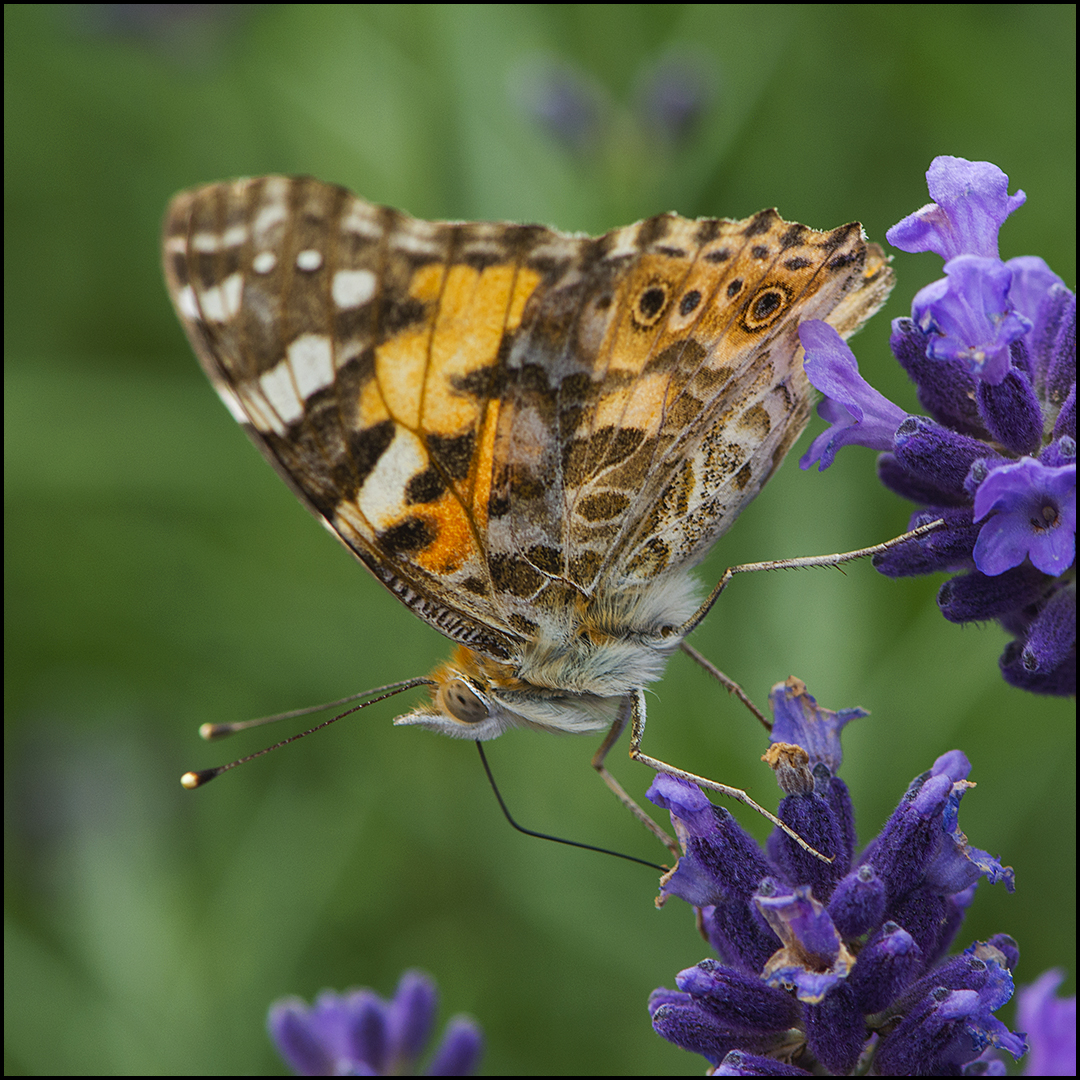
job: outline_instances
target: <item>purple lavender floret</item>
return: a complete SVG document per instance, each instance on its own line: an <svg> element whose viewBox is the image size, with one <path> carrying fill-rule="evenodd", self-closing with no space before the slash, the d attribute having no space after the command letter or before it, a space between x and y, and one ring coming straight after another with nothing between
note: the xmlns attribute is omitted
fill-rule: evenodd
<svg viewBox="0 0 1080 1080"><path fill-rule="evenodd" d="M1027 1050L1023 1034L1011 1032L993 1015L1011 996L1019 950L1007 934L971 944L961 955L947 955L981 877L1013 889L1013 871L971 844L957 826L958 806L969 784L970 763L959 750L945 754L913 782L879 835L856 857L853 807L847 787L835 774L841 763L839 731L862 710L834 712L820 708L798 679L774 686L770 700L776 720L769 757L786 792L778 816L834 861L824 864L777 828L763 852L725 809L712 805L696 786L663 774L654 779L648 798L668 810L685 854L661 884L661 903L673 894L697 907L700 928L718 955L676 975L676 990L656 989L648 1003L654 1029L666 1039L705 1057L720 1075L976 1075L999 1049L1018 1057Z"/></svg>
<svg viewBox="0 0 1080 1080"><path fill-rule="evenodd" d="M997 619L1014 637L999 663L1007 682L1032 692L1066 696L1076 693L1075 531L1076 527L1076 306L1074 293L1036 256L999 260L996 233L1009 214L1025 202L1023 192L1008 196L1008 177L992 164L939 156L926 174L934 201L888 231L889 242L907 251L934 251L945 260L945 277L917 293L910 318L895 319L889 346L913 382L926 415L905 414L861 378L854 355L831 326L812 320L799 327L808 378L826 397L818 412L831 426L815 439L800 465L827 468L843 445L863 445L880 451L877 475L886 488L924 507L912 515L910 529L943 518L944 527L875 557L876 568L892 577L941 572L958 574L942 586L937 599L943 615L955 623Z"/></svg>

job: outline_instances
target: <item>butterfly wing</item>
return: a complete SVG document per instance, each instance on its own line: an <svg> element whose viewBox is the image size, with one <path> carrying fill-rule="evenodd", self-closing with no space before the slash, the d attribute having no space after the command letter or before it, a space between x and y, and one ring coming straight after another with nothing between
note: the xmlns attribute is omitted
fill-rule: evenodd
<svg viewBox="0 0 1080 1080"><path fill-rule="evenodd" d="M771 210L740 223L665 215L592 239L533 226L422 222L313 179L266 177L182 192L171 203L164 226L164 264L170 295L204 369L226 405L301 500L407 606L447 636L497 660L518 656L547 619L573 634L576 610L598 590L642 582L697 560L760 488L807 421L810 396L795 335L799 318L822 317L849 333L885 298L892 275L855 225L826 234L785 223Z"/></svg>
<svg viewBox="0 0 1080 1080"><path fill-rule="evenodd" d="M500 659L520 648L520 636L494 601L484 537L501 369L500 350L543 274L524 265L556 235L538 227L428 223L360 199L342 188L305 178L268 177L203 187L174 197L166 216L163 241L165 274L171 298L203 368L233 415L306 506L407 606L447 636Z"/></svg>
<svg viewBox="0 0 1080 1080"><path fill-rule="evenodd" d="M893 279L881 250L867 246L857 223L824 233L782 221L774 211L764 211L743 222L714 222L717 233L695 252L683 239L692 224L679 219L672 224L683 261L663 251L646 254L626 286L628 297L609 354L641 357L640 367L622 407L627 417L650 416L635 463L639 478L635 484L619 469L597 472L576 500L589 508L613 490L633 493L616 536L609 538L599 576L608 588L648 581L666 572L697 564L760 490L807 425L813 393L804 373L797 326L806 319L824 319L847 337L885 301ZM651 326L642 314L651 291L664 294L654 300Z"/></svg>
<svg viewBox="0 0 1080 1080"><path fill-rule="evenodd" d="M520 621L648 581L698 562L769 478L808 421L812 392L804 374L797 330L801 319L825 318L847 337L881 305L891 288L892 274L880 249L865 243L858 224L823 233L782 221L774 211L765 211L741 222L662 215L588 242L579 259L551 287L532 296L508 354L506 386L496 445L489 541L505 604Z"/></svg>

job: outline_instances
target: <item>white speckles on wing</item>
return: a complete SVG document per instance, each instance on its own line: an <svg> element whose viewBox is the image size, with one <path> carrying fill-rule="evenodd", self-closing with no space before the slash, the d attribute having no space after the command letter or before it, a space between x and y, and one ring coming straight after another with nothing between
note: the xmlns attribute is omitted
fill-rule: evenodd
<svg viewBox="0 0 1080 1080"><path fill-rule="evenodd" d="M249 424L250 420L237 396L229 386L215 382L214 387L220 398L236 422L243 425Z"/></svg>
<svg viewBox="0 0 1080 1080"><path fill-rule="evenodd" d="M636 255L639 251L638 234L640 223L618 229L613 234L613 243L604 257L609 260Z"/></svg>
<svg viewBox="0 0 1080 1080"><path fill-rule="evenodd" d="M441 255L440 244L440 227L437 223L415 220L410 220L406 227L391 235L391 243L394 250L424 257L437 257Z"/></svg>
<svg viewBox="0 0 1080 1080"><path fill-rule="evenodd" d="M212 253L218 251L222 246L222 238L216 233L199 232L191 236L188 245L188 250L199 253Z"/></svg>
<svg viewBox="0 0 1080 1080"><path fill-rule="evenodd" d="M376 208L370 204L354 198L351 203L349 208L343 215L340 222L340 227L343 231L355 234L364 238L374 240L382 236L383 229L375 213Z"/></svg>
<svg viewBox="0 0 1080 1080"><path fill-rule="evenodd" d="M218 251L241 246L246 240L248 236L248 229L242 225L233 225L221 234L206 232L198 232L190 237L190 250L199 253L213 253Z"/></svg>
<svg viewBox="0 0 1080 1080"><path fill-rule="evenodd" d="M252 268L255 273L262 275L271 273L277 267L277 256L271 251L267 250L259 253L252 259Z"/></svg>
<svg viewBox="0 0 1080 1080"><path fill-rule="evenodd" d="M296 257L296 265L299 270L309 272L318 270L322 266L323 258L321 251L313 249L306 249L298 253Z"/></svg>
<svg viewBox="0 0 1080 1080"><path fill-rule="evenodd" d="M198 306L193 289L190 285L186 285L176 293L175 303L182 317L195 321L201 321L202 315Z"/></svg>
<svg viewBox="0 0 1080 1080"><path fill-rule="evenodd" d="M252 234L260 243L268 233L285 225L289 218L288 195L289 181L282 177L272 177L267 179L262 191L261 204L252 224Z"/></svg>
<svg viewBox="0 0 1080 1080"><path fill-rule="evenodd" d="M332 384L334 380L333 352L330 340L326 335L302 334L287 347L287 358L259 377L258 385L270 413L260 407L251 419L259 430L271 430L283 435L285 427L303 418L307 399L317 392ZM244 403L250 407L252 395L244 395ZM263 417L268 415L273 417L268 425Z"/></svg>
<svg viewBox="0 0 1080 1080"><path fill-rule="evenodd" d="M259 432L284 436L288 430L268 398L265 388L261 382L238 387L236 392L244 418Z"/></svg>

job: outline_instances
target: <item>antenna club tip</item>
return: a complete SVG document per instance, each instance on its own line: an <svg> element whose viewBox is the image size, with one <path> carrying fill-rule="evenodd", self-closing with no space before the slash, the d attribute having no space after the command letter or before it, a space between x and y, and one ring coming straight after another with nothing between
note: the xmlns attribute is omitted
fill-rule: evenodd
<svg viewBox="0 0 1080 1080"><path fill-rule="evenodd" d="M219 769L209 769L198 771L188 771L180 778L181 786L188 790L193 790L203 785L211 779L218 773Z"/></svg>
<svg viewBox="0 0 1080 1080"><path fill-rule="evenodd" d="M205 741L213 741L229 733L227 729L229 725L209 723L205 723L199 726L199 737Z"/></svg>

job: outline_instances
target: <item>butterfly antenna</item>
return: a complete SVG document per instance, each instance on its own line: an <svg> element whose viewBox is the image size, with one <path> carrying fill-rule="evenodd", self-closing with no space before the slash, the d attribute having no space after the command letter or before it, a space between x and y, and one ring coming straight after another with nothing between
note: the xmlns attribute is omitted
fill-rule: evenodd
<svg viewBox="0 0 1080 1080"><path fill-rule="evenodd" d="M230 724L205 724L200 727L200 734L204 739L213 740L249 728L317 712L364 698L368 699L316 726L225 765L202 770L186 772L181 778L182 787L190 790L202 786L220 774L309 735L347 716L375 703L420 685L433 685L432 680L425 677L418 677L351 695L333 702L308 707L263 718Z"/></svg>
<svg viewBox="0 0 1080 1080"><path fill-rule="evenodd" d="M597 846L567 839L525 828L515 821L510 813L498 788L484 751L482 742L475 740L484 770L504 816L512 827L525 835L583 849L606 854L632 862L647 866L664 874L668 872L669 868L644 859Z"/></svg>
<svg viewBox="0 0 1080 1080"><path fill-rule="evenodd" d="M260 718L230 723L206 723L200 726L199 731L200 737L207 741L214 741L247 729L321 712L328 709L336 708L365 697L371 696L370 704L419 685L432 684L428 678L420 677L362 691L330 702L298 709Z"/></svg>

